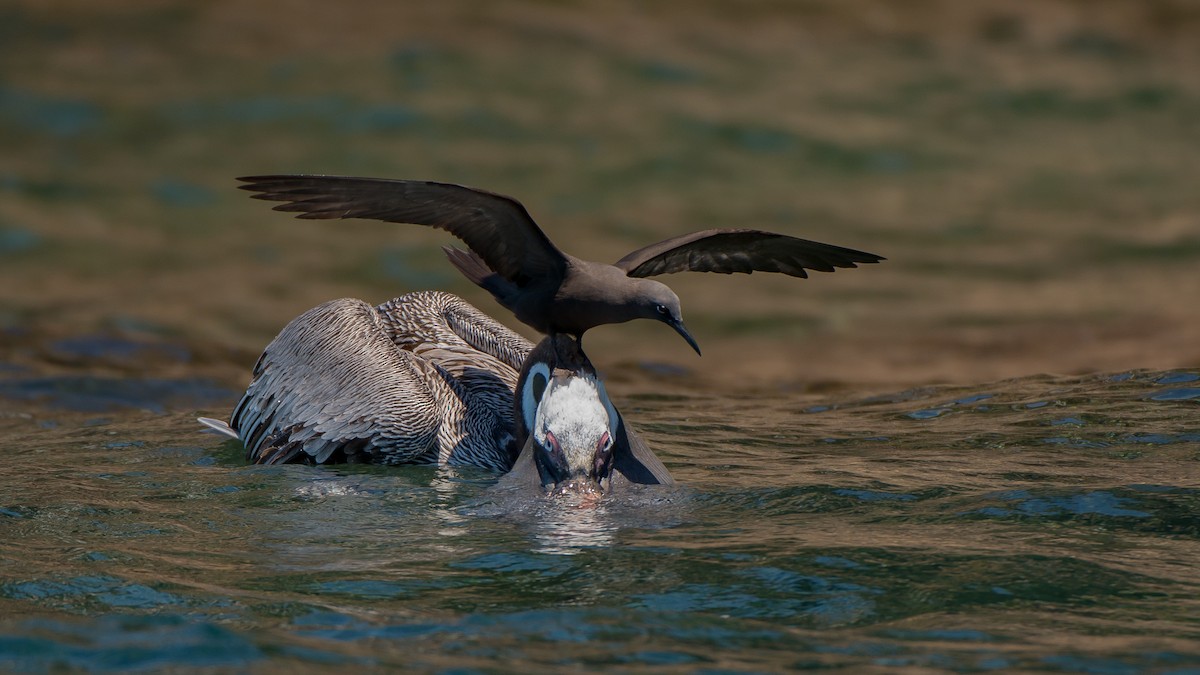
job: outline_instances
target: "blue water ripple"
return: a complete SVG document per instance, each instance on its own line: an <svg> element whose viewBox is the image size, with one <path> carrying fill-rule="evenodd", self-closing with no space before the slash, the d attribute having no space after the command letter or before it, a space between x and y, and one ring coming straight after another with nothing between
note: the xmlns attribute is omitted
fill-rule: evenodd
<svg viewBox="0 0 1200 675"><path fill-rule="evenodd" d="M969 642L984 642L995 641L995 637L985 632L971 629L934 629L918 630L893 629L882 631L882 635L903 640L923 640Z"/></svg>
<svg viewBox="0 0 1200 675"><path fill-rule="evenodd" d="M172 207L187 208L210 206L217 201L215 192L207 187L193 183L176 179L162 178L151 184L150 191L154 198L161 204Z"/></svg>
<svg viewBox="0 0 1200 675"><path fill-rule="evenodd" d="M0 255L19 254L29 252L39 247L43 242L42 236L33 231L23 227L1 226L0 231Z"/></svg>
<svg viewBox="0 0 1200 675"><path fill-rule="evenodd" d="M168 401L172 406L189 407L203 407L236 399L236 393L209 380L200 378L176 380L154 379L113 378L78 375L65 375L7 380L0 380L0 398L11 398L21 400L39 400L49 407L84 412L99 412L122 408L136 408L158 413L166 412ZM110 420L103 418L97 423L106 425Z"/></svg>
<svg viewBox="0 0 1200 675"><path fill-rule="evenodd" d="M1057 655L1042 658L1042 662L1050 666L1069 672L1077 672L1101 675L1136 675L1144 671L1141 667L1110 658L1087 657L1071 655Z"/></svg>
<svg viewBox="0 0 1200 675"><path fill-rule="evenodd" d="M862 564L842 557L834 556L816 556L813 560L816 564L827 567L841 569L860 569L864 567Z"/></svg>
<svg viewBox="0 0 1200 675"><path fill-rule="evenodd" d="M996 395L992 394L984 393L958 399L952 402L952 405L965 405L992 398Z"/></svg>
<svg viewBox="0 0 1200 675"><path fill-rule="evenodd" d="M166 605L186 604L182 598L141 585L110 576L79 576L64 581L42 580L10 583L0 586L0 595L15 599L45 600L49 599L84 598L115 607L148 609Z"/></svg>
<svg viewBox="0 0 1200 675"><path fill-rule="evenodd" d="M1137 432L1122 437L1122 441L1128 443L1141 443L1157 445L1165 445L1178 443L1195 442L1200 442L1200 432L1179 434L1178 435Z"/></svg>
<svg viewBox="0 0 1200 675"><path fill-rule="evenodd" d="M499 572L537 572L556 575L573 569L570 563L551 556L545 556L533 555L515 552L483 554L469 560L450 563L450 567L459 569L484 570Z"/></svg>
<svg viewBox="0 0 1200 675"><path fill-rule="evenodd" d="M398 583L379 580L363 580L341 579L321 583L317 585L317 590L322 593L346 594L364 598L371 598L375 599L384 598L388 599L412 596L414 592Z"/></svg>
<svg viewBox="0 0 1200 675"><path fill-rule="evenodd" d="M823 625L839 625L856 622L875 613L875 603L862 594L877 594L882 592L850 584L842 584L823 581L815 582L813 577L795 579L792 584L816 583L812 589L770 587L760 595L753 592L751 588L728 587L704 583L686 584L667 592L632 596L633 605L659 612L679 613L686 612L708 612L752 619L787 619L807 617Z"/></svg>
<svg viewBox="0 0 1200 675"><path fill-rule="evenodd" d="M1143 511L1125 508L1126 504L1137 503L1132 499L1115 495L1107 491L1096 491L1062 496L1038 497L1025 490L1014 490L991 495L995 498L1016 503L1012 510L993 506L974 510L968 513L1001 517L1018 514L1022 515L1051 516L1070 514L1075 515L1098 515L1116 517L1149 518L1153 514Z"/></svg>
<svg viewBox="0 0 1200 675"><path fill-rule="evenodd" d="M872 502L885 501L913 501L917 499L916 495L901 493L891 493L879 491L846 489L839 489L832 491L837 495L853 497L859 500Z"/></svg>
<svg viewBox="0 0 1200 675"><path fill-rule="evenodd" d="M624 663L636 663L657 666L679 666L703 662L712 662L711 658L680 651L640 651L632 654L619 656L618 660Z"/></svg>
<svg viewBox="0 0 1200 675"><path fill-rule="evenodd" d="M104 120L104 113L96 104L85 100L52 97L0 85L0 122L61 138L72 138L94 129Z"/></svg>
<svg viewBox="0 0 1200 675"><path fill-rule="evenodd" d="M996 395L988 393L983 393L960 398L943 405L932 408L915 411L904 415L911 419L921 420L936 418L950 411L957 406L963 406L992 398ZM976 410L983 411L990 409L986 406L979 406Z"/></svg>
<svg viewBox="0 0 1200 675"><path fill-rule="evenodd" d="M30 620L16 626L9 635L0 636L0 670L20 672L40 672L64 670L80 670L92 672L127 672L160 670L166 668L243 668L267 656L255 643L243 636L219 625L178 616L109 616L83 623L73 623L43 620Z"/></svg>
<svg viewBox="0 0 1200 675"><path fill-rule="evenodd" d="M1165 375L1154 381L1157 384L1177 384L1187 382L1192 382L1200 380L1200 374L1188 372L1173 372Z"/></svg>
<svg viewBox="0 0 1200 675"><path fill-rule="evenodd" d="M1200 387L1190 387L1186 388L1168 389L1159 392L1148 397L1149 400L1160 401L1165 401L1188 400L1200 398Z"/></svg>
<svg viewBox="0 0 1200 675"><path fill-rule="evenodd" d="M949 412L950 408L934 408L930 409L927 409L915 411L904 415L912 419L921 420L930 419L938 417L945 413Z"/></svg>
<svg viewBox="0 0 1200 675"><path fill-rule="evenodd" d="M1066 437L1048 437L1040 439L1042 443L1053 445L1062 445L1074 448L1086 448L1099 449L1108 448L1110 444L1099 441L1091 441L1083 439Z"/></svg>
<svg viewBox="0 0 1200 675"><path fill-rule="evenodd" d="M101 359L126 362L141 361L150 358L167 359L181 363L189 362L192 352L182 345L166 343L150 343L109 335L80 335L53 341L49 344L56 355L74 359L92 361Z"/></svg>

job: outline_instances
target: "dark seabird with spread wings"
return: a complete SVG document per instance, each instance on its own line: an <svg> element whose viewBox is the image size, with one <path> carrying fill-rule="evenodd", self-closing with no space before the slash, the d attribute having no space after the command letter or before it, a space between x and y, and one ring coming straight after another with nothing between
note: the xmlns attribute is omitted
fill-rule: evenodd
<svg viewBox="0 0 1200 675"><path fill-rule="evenodd" d="M423 225L442 229L462 240L470 250L445 249L450 260L468 279L485 289L526 324L547 335L565 333L580 338L590 327L642 318L658 320L672 327L699 353L699 347L683 323L678 296L667 286L646 277L684 271L729 273L776 272L807 279L807 270L826 272L884 260L878 255L775 233L748 229L713 229L682 235L636 250L612 265L575 258L555 247L521 203L511 197L459 185L425 181L310 175L274 175L239 178L255 198L282 202L275 210L298 213L301 219L359 218Z"/></svg>

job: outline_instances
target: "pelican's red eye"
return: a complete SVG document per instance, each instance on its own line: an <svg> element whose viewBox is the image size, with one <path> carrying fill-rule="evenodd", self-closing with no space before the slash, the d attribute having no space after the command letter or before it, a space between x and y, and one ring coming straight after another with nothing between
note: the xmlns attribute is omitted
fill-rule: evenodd
<svg viewBox="0 0 1200 675"><path fill-rule="evenodd" d="M561 453L561 448L554 434L547 429L545 433L547 442L551 447L554 452Z"/></svg>
<svg viewBox="0 0 1200 675"><path fill-rule="evenodd" d="M608 448L611 444L611 438L609 432L605 431L603 435L600 439L597 446L598 450L602 451Z"/></svg>

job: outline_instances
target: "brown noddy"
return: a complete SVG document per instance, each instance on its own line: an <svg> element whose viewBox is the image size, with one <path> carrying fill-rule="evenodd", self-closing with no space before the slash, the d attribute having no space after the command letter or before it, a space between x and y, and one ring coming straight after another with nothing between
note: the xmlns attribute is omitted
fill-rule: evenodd
<svg viewBox="0 0 1200 675"><path fill-rule="evenodd" d="M885 260L874 254L765 231L746 229L711 229L678 236L635 250L611 265L577 258L557 249L517 199L483 190L440 182L315 175L270 175L238 178L256 199L284 202L273 209L298 213L301 219L359 218L424 225L442 229L461 239L471 251L445 248L449 259L466 277L489 292L524 323L545 334L567 333L580 340L584 332L596 326L641 318L658 320L674 328L699 355L700 348L683 323L678 297L667 285L645 277L683 271L728 273L777 272L807 279L806 270L827 272Z"/></svg>

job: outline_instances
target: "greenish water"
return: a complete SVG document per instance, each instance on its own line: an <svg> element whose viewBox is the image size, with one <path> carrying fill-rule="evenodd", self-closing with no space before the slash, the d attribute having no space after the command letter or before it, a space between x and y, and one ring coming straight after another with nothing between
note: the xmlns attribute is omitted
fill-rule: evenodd
<svg viewBox="0 0 1200 675"><path fill-rule="evenodd" d="M815 405L783 391L727 399L704 393L616 400L680 480L680 486L622 492L591 510L491 493L494 477L484 472L410 468L246 466L237 446L200 432L193 414L227 409L238 394L204 382L42 376L13 367L0 371L0 429L7 461L0 468L0 671L117 671L208 667L242 670L371 666L463 671L573 669L761 671L816 667L1112 673L1200 671L1200 415L1200 375L1191 371L1119 373L1074 378L1030 377L976 387L928 388L866 398L847 393Z"/></svg>
<svg viewBox="0 0 1200 675"><path fill-rule="evenodd" d="M887 3L835 0L796 3L398 2L255 4L164 2L51 3L17 0L0 9L0 452L0 671L343 671L361 666L429 671L766 671L826 667L856 672L1007 671L1200 673L1200 315L1199 84L1193 12L1174 0L1080 3ZM226 416L262 347L299 311L339 296L384 300L418 288L458 292L504 322L512 319L444 263L448 234L384 223L298 222L235 190L235 176L282 171L457 181L518 197L565 252L606 261L668 236L710 227L756 227L883 254L886 264L810 278L670 276L706 357L696 360L666 328L633 323L589 332L589 347L621 409L681 481L677 489L616 494L591 511L494 495L490 474L415 468L245 466L239 449L201 432L195 415ZM931 380L969 384L901 391ZM994 380L1043 372L1097 374Z"/></svg>

